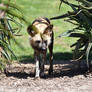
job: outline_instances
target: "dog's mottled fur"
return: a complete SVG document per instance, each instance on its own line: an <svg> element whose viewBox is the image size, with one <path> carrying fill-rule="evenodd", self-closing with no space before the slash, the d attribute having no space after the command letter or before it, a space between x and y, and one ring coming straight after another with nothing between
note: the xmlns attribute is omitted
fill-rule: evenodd
<svg viewBox="0 0 92 92"><path fill-rule="evenodd" d="M36 19L35 21L33 21L32 25L28 26L27 31L30 36L30 43L32 47L34 50L34 56L36 63L36 72L35 77L43 77L44 75L44 66L47 50L48 49L49 49L50 55L50 63L49 74L52 74L53 72L53 42L54 38L53 31L53 25L51 24L49 19L47 18L40 18ZM41 56L41 60L40 62L40 58Z"/></svg>

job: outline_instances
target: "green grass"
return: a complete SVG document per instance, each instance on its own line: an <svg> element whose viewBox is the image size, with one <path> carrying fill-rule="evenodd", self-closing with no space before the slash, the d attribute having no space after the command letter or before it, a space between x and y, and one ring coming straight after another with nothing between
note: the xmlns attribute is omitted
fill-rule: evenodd
<svg viewBox="0 0 92 92"><path fill-rule="evenodd" d="M42 16L48 17L48 18L52 17L57 16L64 13L68 10L71 9L71 8L63 4L59 12L59 5L60 1L58 0L16 0L16 4L20 5L22 8L26 17L27 17L30 22L31 22L36 18ZM57 54L55 58L64 59L68 59L68 58L70 59L72 49L69 47L75 40L76 39L68 38L60 38L60 39L56 37L59 35L59 34L64 32L68 30L73 28L74 26L71 24L67 23L63 20L55 20L53 21L52 22L52 23L54 26L55 41L54 44L54 54L56 53L60 53L58 54ZM18 58L18 60L22 60L26 58L32 58L33 56L33 49L30 47L28 37L29 39L29 35L28 35L26 30L27 26L28 25L24 24L20 34L21 34L24 36L16 37L17 41L24 47L22 49L19 47L14 43L12 43L12 48L14 52ZM72 0L71 0L72 2L74 1ZM25 61L26 63L26 60Z"/></svg>

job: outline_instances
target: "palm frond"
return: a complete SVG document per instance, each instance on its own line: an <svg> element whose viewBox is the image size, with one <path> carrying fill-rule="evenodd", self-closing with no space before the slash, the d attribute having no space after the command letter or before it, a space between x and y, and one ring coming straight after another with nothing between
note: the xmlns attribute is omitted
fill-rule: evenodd
<svg viewBox="0 0 92 92"><path fill-rule="evenodd" d="M62 6L62 2L63 3L67 5L72 8L72 10L68 11L64 14L54 17L50 18L52 20L67 18L65 21L71 23L76 26L76 27L66 32L63 32L65 33L59 35L59 37L71 37L75 38L73 37L79 38L76 42L71 45L71 47L75 47L74 52L74 57L77 61L78 60L82 59L85 54L86 58L87 66L89 69L89 55L92 49L91 50L92 46L92 36L91 38L92 34L92 0L74 0L77 2L74 4L72 3L68 0L59 0L61 1L61 5L59 6Z"/></svg>
<svg viewBox="0 0 92 92"><path fill-rule="evenodd" d="M3 70L7 64L7 63L11 63L12 56L16 58L16 56L12 50L11 47L11 40L12 40L19 46L23 49L23 45L22 47L21 44L18 43L15 38L15 35L18 35L21 29L22 25L22 21L29 25L30 23L26 17L24 15L22 8L18 5L12 2L10 1L12 0L2 0L2 1L0 0L0 12L3 13L0 17L0 70ZM11 25L13 24L14 26Z"/></svg>

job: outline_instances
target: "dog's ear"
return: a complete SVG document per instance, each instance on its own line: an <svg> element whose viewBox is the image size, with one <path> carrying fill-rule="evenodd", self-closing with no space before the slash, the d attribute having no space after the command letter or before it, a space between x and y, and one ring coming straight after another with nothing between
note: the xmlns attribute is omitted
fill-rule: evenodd
<svg viewBox="0 0 92 92"><path fill-rule="evenodd" d="M35 34L39 33L39 30L33 25L29 25L27 29L28 34L33 37L34 35L35 37Z"/></svg>
<svg viewBox="0 0 92 92"><path fill-rule="evenodd" d="M27 31L29 35L33 37L35 33L34 32L32 28L32 25L30 25L27 27Z"/></svg>
<svg viewBox="0 0 92 92"><path fill-rule="evenodd" d="M53 29L53 25L52 24L48 26L45 30L43 34L48 34L48 35L52 34Z"/></svg>

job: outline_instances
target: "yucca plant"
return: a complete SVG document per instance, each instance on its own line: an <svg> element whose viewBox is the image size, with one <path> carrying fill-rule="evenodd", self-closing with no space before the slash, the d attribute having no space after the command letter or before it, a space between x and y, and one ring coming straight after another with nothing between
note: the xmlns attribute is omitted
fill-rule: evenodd
<svg viewBox="0 0 92 92"><path fill-rule="evenodd" d="M23 21L27 23L28 25L29 23L25 17L24 16L23 11L15 2L15 0L14 1L14 3L12 3L13 1L11 3L11 0L0 0L0 70L4 70L5 68L8 63L11 63L11 57L14 56L15 56L11 48L11 39L15 42L17 43L15 39L15 36L18 35L19 32L21 27L21 22Z"/></svg>
<svg viewBox="0 0 92 92"><path fill-rule="evenodd" d="M75 28L71 30L69 30L66 32L58 36L60 37L64 36L75 37L80 38L72 45L71 46L71 47L75 47L73 56L73 60L75 61L79 61L85 56L86 56L87 66L89 70L89 62L88 57L89 59L89 54L91 53L92 47L92 0L75 0L76 2L76 4L70 3L70 1L68 0L60 0L61 2L60 7L62 3L66 3L65 4L70 6L73 9L70 11L66 11L68 12L64 14L56 17L51 18L51 20L58 19L67 18L66 21L71 23L76 26L75 27Z"/></svg>

